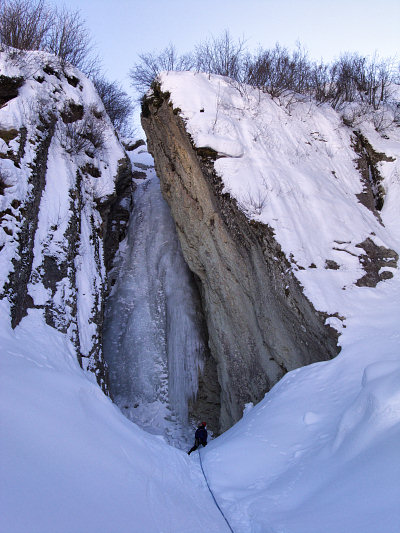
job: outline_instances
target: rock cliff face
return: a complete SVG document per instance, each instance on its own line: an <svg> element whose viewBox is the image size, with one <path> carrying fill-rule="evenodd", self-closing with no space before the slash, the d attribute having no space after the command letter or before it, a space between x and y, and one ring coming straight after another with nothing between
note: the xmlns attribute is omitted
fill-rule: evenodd
<svg viewBox="0 0 400 533"><path fill-rule="evenodd" d="M196 149L177 110L173 108L168 94L157 89L143 103L142 123L147 135L149 150L154 158L163 193L171 208L186 261L198 280L208 327L210 350L217 363L219 382L221 386L221 430L225 430L241 417L244 405L249 402L258 402L269 389L288 371L303 365L334 357L338 352L336 331L324 325L325 317L316 311L304 295L271 229L266 225L249 221L229 194L223 194L221 180L213 169L217 153L208 149Z"/></svg>
<svg viewBox="0 0 400 533"><path fill-rule="evenodd" d="M106 290L106 270L126 229L131 197L131 165L117 138L100 99L89 80L74 68L62 65L54 56L42 53L5 50L0 53L0 296L10 301L11 323L15 329L31 307L42 309L45 322L69 336L75 346L77 358L84 369L94 373L99 384L107 392L107 374L102 353L102 333L104 298Z"/></svg>

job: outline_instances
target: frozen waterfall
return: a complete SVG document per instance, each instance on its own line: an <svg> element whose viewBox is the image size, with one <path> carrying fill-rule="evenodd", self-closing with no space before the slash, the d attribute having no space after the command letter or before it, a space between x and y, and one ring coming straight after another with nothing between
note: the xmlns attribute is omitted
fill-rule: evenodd
<svg viewBox="0 0 400 533"><path fill-rule="evenodd" d="M115 402L126 416L148 431L164 435L171 444L186 446L189 426L188 415L188 402L196 396L198 385L198 373L202 370L204 361L204 336L199 298L192 275L184 261L171 214L168 206L162 197L158 179L153 170L147 170L147 180L136 180L137 188L134 194L134 207L131 215L127 237L121 244L110 277L115 280L107 303L104 336L104 355L109 366L110 388Z"/></svg>

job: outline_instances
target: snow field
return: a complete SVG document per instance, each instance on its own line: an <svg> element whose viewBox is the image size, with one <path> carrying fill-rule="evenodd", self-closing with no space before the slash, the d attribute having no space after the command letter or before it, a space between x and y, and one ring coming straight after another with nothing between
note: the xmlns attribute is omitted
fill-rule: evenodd
<svg viewBox="0 0 400 533"><path fill-rule="evenodd" d="M350 318L341 338L343 351L335 360L312 365L290 372L268 393L263 401L248 412L242 420L208 447L203 454L203 461L212 485L235 531L245 532L330 533L338 532L351 533L397 532L400 525L400 512L397 503L400 497L398 453L400 438L400 359L399 311L400 281L398 274L394 279L385 282L376 296L376 289L364 289L364 312L360 309Z"/></svg>
<svg viewBox="0 0 400 533"><path fill-rule="evenodd" d="M226 527L209 494L198 465L184 453L165 444L164 440L148 434L122 416L118 409L82 371L76 361L73 348L65 336L44 324L40 311L31 311L14 332L6 326L9 311L3 300L0 304L2 326L0 331L1 357L0 414L3 438L0 444L1 479L0 486L0 532L5 533L86 533L135 532L196 533L203 528L216 533L224 532Z"/></svg>

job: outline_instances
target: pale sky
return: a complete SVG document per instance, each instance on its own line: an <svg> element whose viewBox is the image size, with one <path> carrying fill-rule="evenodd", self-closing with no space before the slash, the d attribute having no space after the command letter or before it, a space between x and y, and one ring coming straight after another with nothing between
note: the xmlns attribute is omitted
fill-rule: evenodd
<svg viewBox="0 0 400 533"><path fill-rule="evenodd" d="M250 50L255 50L260 45L265 48L273 46L277 42L292 49L298 40L308 50L312 58L330 60L345 51L358 52L364 55L372 55L377 52L384 57L396 56L400 61L400 0L200 0L68 0L52 0L57 4L65 4L69 7L79 9L93 35L93 39L97 46L108 77L120 81L129 93L128 71L137 60L140 52L159 51L172 42L180 53L190 51L196 43L211 35L219 35L227 28L233 37L245 37Z"/></svg>

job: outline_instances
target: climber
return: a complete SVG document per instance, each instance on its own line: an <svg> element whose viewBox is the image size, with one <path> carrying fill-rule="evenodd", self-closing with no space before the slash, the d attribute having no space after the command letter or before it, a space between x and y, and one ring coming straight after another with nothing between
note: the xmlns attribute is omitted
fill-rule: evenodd
<svg viewBox="0 0 400 533"><path fill-rule="evenodd" d="M191 452L192 452L196 450L200 445L206 446L207 444L207 437L206 422L201 422L198 426L198 427L195 433L195 443L188 453L189 456Z"/></svg>

